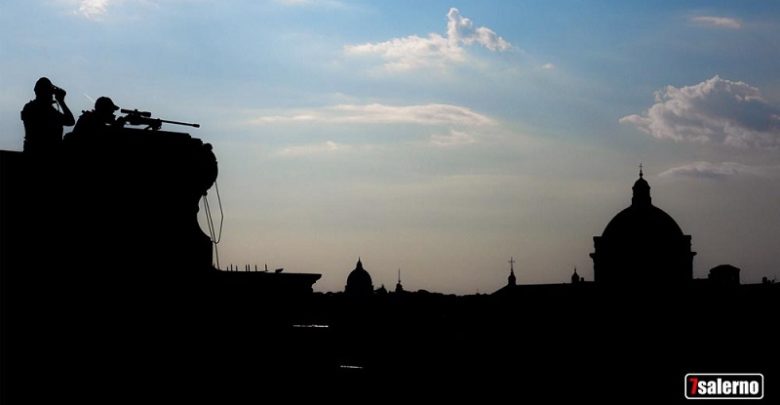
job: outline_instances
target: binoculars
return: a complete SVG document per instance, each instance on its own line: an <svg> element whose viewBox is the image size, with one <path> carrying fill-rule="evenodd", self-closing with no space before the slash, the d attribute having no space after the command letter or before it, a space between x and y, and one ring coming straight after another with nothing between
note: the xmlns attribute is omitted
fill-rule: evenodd
<svg viewBox="0 0 780 405"><path fill-rule="evenodd" d="M66 95L66 91L65 90L54 85L52 85L52 91L56 98L61 98L65 96Z"/></svg>

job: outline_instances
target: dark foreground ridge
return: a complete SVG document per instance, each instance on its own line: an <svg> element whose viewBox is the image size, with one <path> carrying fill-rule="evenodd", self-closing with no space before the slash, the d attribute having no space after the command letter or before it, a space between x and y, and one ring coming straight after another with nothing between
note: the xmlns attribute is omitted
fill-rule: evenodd
<svg viewBox="0 0 780 405"><path fill-rule="evenodd" d="M361 280L350 280L351 294L311 294L311 285L319 276L217 271L212 265L212 243L197 224L198 201L217 178L217 162L210 146L184 133L117 128L100 138L68 136L57 153L40 155L0 151L0 166L4 396L23 397L28 404L75 400L109 403L129 397L149 402L215 399L226 404L239 397L252 401L271 400L271 392L294 386L286 395L300 395L321 382L347 396L355 390L421 389L427 393L468 391L475 394L558 399L595 399L648 398L666 402L683 399L683 376L690 372L762 372L767 380L766 398L777 400L777 333L778 284L743 285L682 282L675 284L609 282L510 287L492 295L458 296L402 291L383 294L368 293L358 293ZM608 258L607 231L597 248L599 259ZM616 269L604 266L604 278Z"/></svg>

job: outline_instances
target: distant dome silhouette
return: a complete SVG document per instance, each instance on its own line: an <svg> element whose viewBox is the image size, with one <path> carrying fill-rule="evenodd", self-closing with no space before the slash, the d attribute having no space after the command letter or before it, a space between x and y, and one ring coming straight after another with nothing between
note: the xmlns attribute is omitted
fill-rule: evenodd
<svg viewBox="0 0 780 405"><path fill-rule="evenodd" d="M590 255L594 261L594 281L603 284L682 284L692 280L692 262L695 252L691 252L691 235L685 235L680 227L670 215L652 204L649 185L640 168L640 178L634 183L632 205L620 212L609 222L601 236L594 237L595 252Z"/></svg>
<svg viewBox="0 0 780 405"><path fill-rule="evenodd" d="M666 237L680 237L684 236L682 230L673 218L660 208L651 205L641 209L637 209L633 206L625 209L620 212L609 222L602 235L603 238L617 238L626 237L646 239L650 241Z"/></svg>
<svg viewBox="0 0 780 405"><path fill-rule="evenodd" d="M347 282L345 289L345 293L353 295L368 295L373 293L373 286L371 276L363 267L362 262L359 258L355 269L348 275Z"/></svg>

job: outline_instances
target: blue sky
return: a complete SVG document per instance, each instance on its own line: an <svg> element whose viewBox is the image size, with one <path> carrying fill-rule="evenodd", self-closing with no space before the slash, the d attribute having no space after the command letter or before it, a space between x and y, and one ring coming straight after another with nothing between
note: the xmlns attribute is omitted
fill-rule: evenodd
<svg viewBox="0 0 780 405"><path fill-rule="evenodd" d="M213 144L220 161L220 183L226 218L220 253L222 264L264 263L294 271L323 273L318 290L340 290L359 255L378 285L391 286L400 267L406 287L456 293L491 292L505 283L509 256L516 257L519 283L564 282L574 268L592 280L592 241L616 212L628 205L639 162L644 162L656 204L671 214L693 238L696 277L722 262L742 267L745 282L779 275L775 244L780 237L780 155L780 5L767 1L567 2L418 1L358 2L335 0L220 1L192 0L53 0L3 2L0 18L0 149L21 149L23 131L19 115L37 77L46 76L69 92L67 100L74 112L89 109L97 96L110 96L119 106L151 110L160 117L203 124L191 134Z"/></svg>

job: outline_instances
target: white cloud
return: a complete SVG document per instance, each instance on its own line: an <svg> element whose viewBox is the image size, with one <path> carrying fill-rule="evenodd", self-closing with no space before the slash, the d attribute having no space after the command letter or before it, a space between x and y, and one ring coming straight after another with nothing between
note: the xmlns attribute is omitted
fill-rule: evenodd
<svg viewBox="0 0 780 405"><path fill-rule="evenodd" d="M106 12L109 4L109 0L81 0L79 6L78 13L89 19L94 19L102 17Z"/></svg>
<svg viewBox="0 0 780 405"><path fill-rule="evenodd" d="M540 67L544 70L553 70L557 67L553 64L551 63L547 63L543 65Z"/></svg>
<svg viewBox="0 0 780 405"><path fill-rule="evenodd" d="M448 134L436 134L432 135L430 141L431 145L439 147L451 147L472 144L477 142L476 138L470 134L466 132L451 129Z"/></svg>
<svg viewBox="0 0 780 405"><path fill-rule="evenodd" d="M737 19L724 17L706 16L696 16L690 19L693 22L705 26L717 28L734 29L740 29L742 26L741 22Z"/></svg>
<svg viewBox="0 0 780 405"><path fill-rule="evenodd" d="M511 45L489 28L485 27L474 28L473 23L470 19L462 16L457 8L450 8L447 14L448 23L447 24L447 39L451 46L456 47L461 44L470 45L475 43L483 46L492 51L505 51L510 49Z"/></svg>
<svg viewBox="0 0 780 405"><path fill-rule="evenodd" d="M347 55L376 55L384 60L384 68L389 71L397 72L423 68L443 68L449 65L465 62L467 58L464 46L468 46L476 44L495 52L507 51L512 45L490 29L485 27L474 28L472 21L466 17L462 17L458 9L452 7L447 14L447 33L446 37L436 33L430 33L426 38L415 35L399 38L394 38L383 42L354 45L345 45L344 50Z"/></svg>
<svg viewBox="0 0 780 405"><path fill-rule="evenodd" d="M344 48L346 53L352 55L379 55L385 62L383 66L387 70L393 72L401 72L426 67L435 67L442 68L451 63L457 63L465 61L465 54L461 47L451 47L447 39L438 34L431 34L426 39L415 35L402 38L395 38L388 41L376 43L369 43L358 45L348 45Z"/></svg>
<svg viewBox="0 0 780 405"><path fill-rule="evenodd" d="M661 177L691 177L696 178L719 179L741 175L762 176L767 176L778 171L778 167L749 166L734 162L711 163L704 161L699 161L680 166L669 169L658 175Z"/></svg>
<svg viewBox="0 0 780 405"><path fill-rule="evenodd" d="M780 144L780 107L771 104L764 100L759 90L743 82L721 79L718 75L710 79L695 85L678 88L669 86L655 93L656 103L641 115L634 114L620 118L620 123L633 125L640 130L658 139L670 139L675 141L720 143L728 146L744 147L777 148Z"/></svg>
<svg viewBox="0 0 780 405"><path fill-rule="evenodd" d="M433 104L398 106L378 104L342 104L323 108L294 110L281 114L259 116L247 122L252 125L301 124L374 125L389 125L394 124L431 126L446 130L448 132L432 134L429 139L429 145L437 147L454 147L476 143L477 139L470 130L497 125L495 120L465 107L445 104ZM329 141L322 143L292 146L277 151L275 155L283 157L294 157L320 155L328 153L370 149L375 146L367 145L358 147Z"/></svg>
<svg viewBox="0 0 780 405"><path fill-rule="evenodd" d="M326 141L326 142L314 144L299 145L287 147L280 150L275 153L277 156L284 157L299 157L317 155L339 152L346 152L354 150L354 147L350 145L340 144L330 141Z"/></svg>
<svg viewBox="0 0 780 405"><path fill-rule="evenodd" d="M433 125L473 126L494 125L494 120L465 107L446 104L433 104L398 106L379 104L367 104L361 105L343 104L316 109L302 110L294 110L289 113L280 115L264 115L248 121L253 124L296 123L365 124L410 124Z"/></svg>

